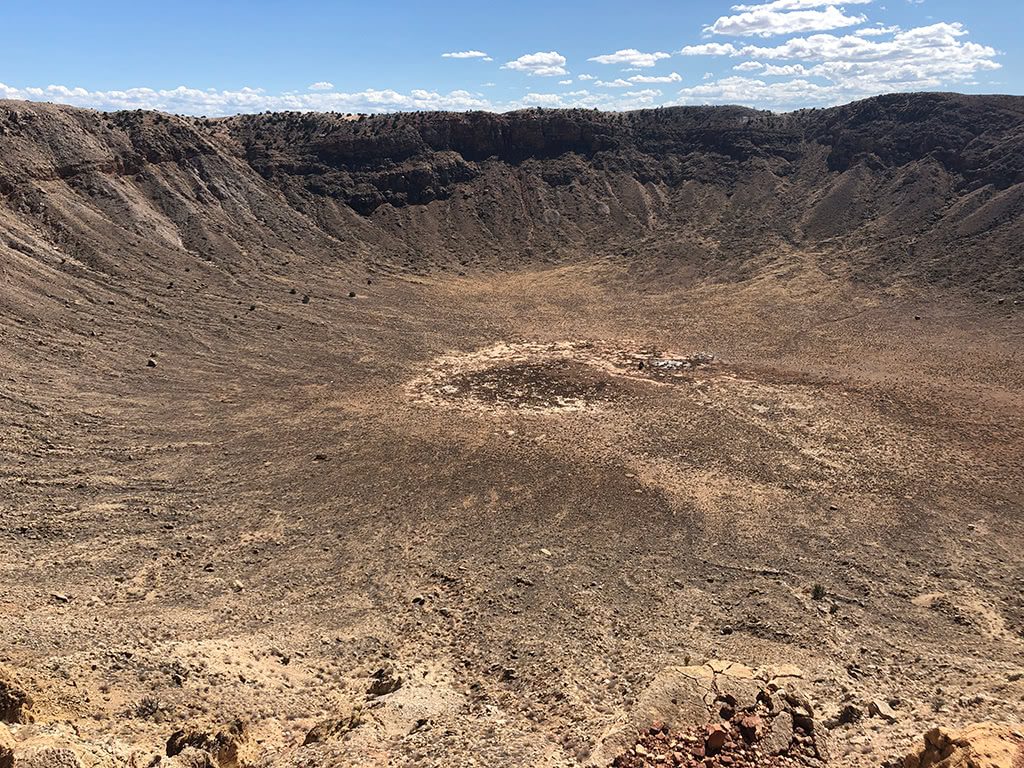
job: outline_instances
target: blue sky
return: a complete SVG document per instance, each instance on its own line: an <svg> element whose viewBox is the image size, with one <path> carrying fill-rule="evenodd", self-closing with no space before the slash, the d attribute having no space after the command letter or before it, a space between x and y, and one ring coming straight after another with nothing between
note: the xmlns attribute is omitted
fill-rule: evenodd
<svg viewBox="0 0 1024 768"><path fill-rule="evenodd" d="M588 1L521 0L517 3L390 1L372 2L189 0L166 2L57 0L0 2L0 97L53 101L106 109L143 107L183 113L217 115L278 109L318 109L359 112L419 109L512 109L530 106L573 106L624 109L676 104L737 103L777 110L830 105L889 91L946 90L1024 94L1024 72L1019 41L1024 19L1023 0L678 0Z"/></svg>

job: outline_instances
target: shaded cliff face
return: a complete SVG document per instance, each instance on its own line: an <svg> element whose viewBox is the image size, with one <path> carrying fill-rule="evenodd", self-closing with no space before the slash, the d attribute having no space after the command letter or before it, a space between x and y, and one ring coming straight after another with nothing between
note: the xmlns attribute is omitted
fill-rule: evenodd
<svg viewBox="0 0 1024 768"><path fill-rule="evenodd" d="M783 245L822 250L864 279L887 281L900 277L996 291L1020 288L1024 268L1013 244L1023 236L1024 98L927 94L885 96L841 107L778 115L736 107L676 108L618 114L532 110L515 113L418 113L361 117L290 113L207 120L140 112L105 114L56 106L11 102L0 105L0 190L11 246L41 238L102 266L112 251L137 252L141 239L241 268L274 252L317 253L417 270L495 266L614 253L638 261L670 255L695 271L726 279L742 274L750 257Z"/></svg>

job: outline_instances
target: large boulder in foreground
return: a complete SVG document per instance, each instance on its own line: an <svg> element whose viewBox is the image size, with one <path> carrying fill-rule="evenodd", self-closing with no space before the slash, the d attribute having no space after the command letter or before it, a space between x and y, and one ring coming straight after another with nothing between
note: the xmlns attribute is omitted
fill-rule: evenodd
<svg viewBox="0 0 1024 768"><path fill-rule="evenodd" d="M1012 725L989 723L980 723L957 730L936 727L925 734L923 748L906 756L904 763L905 768L1024 768L1024 725Z"/></svg>
<svg viewBox="0 0 1024 768"><path fill-rule="evenodd" d="M589 756L588 765L624 768L659 764L680 765L704 764L705 757L723 765L745 766L747 758L773 760L783 755L794 765L805 759L827 760L827 735L824 728L815 728L813 704L800 689L801 671L794 667L754 669L740 663L713 659L702 665L670 666L660 671L638 698L635 709L604 733Z"/></svg>

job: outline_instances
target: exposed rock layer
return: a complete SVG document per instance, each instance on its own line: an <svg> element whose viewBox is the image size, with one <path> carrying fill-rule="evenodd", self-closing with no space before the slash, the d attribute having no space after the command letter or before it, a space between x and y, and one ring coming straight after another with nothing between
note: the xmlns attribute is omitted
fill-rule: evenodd
<svg viewBox="0 0 1024 768"><path fill-rule="evenodd" d="M595 252L638 258L669 258L687 268L729 279L743 274L752 256L785 246L819 249L856 274L878 280L910 277L1004 291L1020 287L1024 266L1013 245L1024 233L1024 98L911 94L879 97L832 109L775 114L735 107L678 108L622 113L532 110L501 115L485 113L417 113L359 118L330 114L267 114L208 120L137 111L106 114L60 106L0 102L0 212L6 232L0 247L35 255L42 243L108 272L159 250L182 251L239 269L291 252L318 252L337 259L374 261L409 268L514 264Z"/></svg>

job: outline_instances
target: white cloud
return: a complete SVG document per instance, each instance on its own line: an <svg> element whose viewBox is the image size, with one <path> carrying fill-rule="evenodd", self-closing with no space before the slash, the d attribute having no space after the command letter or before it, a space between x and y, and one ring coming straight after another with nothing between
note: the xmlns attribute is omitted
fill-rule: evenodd
<svg viewBox="0 0 1024 768"><path fill-rule="evenodd" d="M599 87L624 88L635 87L636 85L653 84L663 84L681 82L682 78L678 73L674 72L664 76L644 75L636 75L626 79L620 78L610 81L597 80L594 84Z"/></svg>
<svg viewBox="0 0 1024 768"><path fill-rule="evenodd" d="M931 90L952 87L959 83L972 83L977 74L998 69L997 51L991 47L963 40L967 33L960 23L941 23L897 32L888 40L854 34L841 36L824 34L793 38L777 46L745 46L739 54L775 62L747 61L733 68L742 71L758 71L758 77L779 77L795 79L773 82L741 76L726 77L695 87L682 89L678 94L685 103L741 103L783 109L815 104L830 105L887 92Z"/></svg>
<svg viewBox="0 0 1024 768"><path fill-rule="evenodd" d="M761 72L761 76L784 76L788 77L799 76L809 76L816 73L800 64L789 64L787 65L766 65Z"/></svg>
<svg viewBox="0 0 1024 768"><path fill-rule="evenodd" d="M567 106L608 109L635 109L652 104L689 103L739 103L777 109L833 104L886 92L946 89L977 83L981 74L1000 69L999 54L993 47L973 42L961 22L941 22L909 29L883 25L860 26L843 33L820 32L786 37L780 41L706 42L681 48L679 55L726 57L734 60L733 72L723 75L704 73L704 82L678 91L678 98L665 98L652 86L683 83L680 73L654 74L647 68L670 54L625 49L593 58L594 63L620 64L620 75L603 81L590 74L579 74L577 90L558 88L562 93L534 92L510 102L491 89L492 98L462 89L453 91L372 89L340 93L327 81L311 83L305 92L268 93L258 88L223 90L181 87L170 89L135 88L102 91L61 85L16 87L0 84L0 98L52 101L109 110L138 108L214 116L270 110L381 112L425 109L498 111L523 106ZM542 77L559 76L558 86L571 86L574 80L566 69L566 58L556 51L530 53L506 63L502 68ZM734 12L787 15L818 11L865 5L868 0L846 0L842 4L825 0L776 0L755 5L733 5ZM489 59L483 51L457 51L441 55L450 58ZM477 85L477 91L495 87L494 82ZM598 87L588 92L584 82Z"/></svg>
<svg viewBox="0 0 1024 768"><path fill-rule="evenodd" d="M501 106L505 109L516 109L534 106L541 106L549 108L594 108L606 110L626 110L647 108L659 102L662 92L656 89L643 89L635 91L610 93L593 93L585 89L561 93L529 93L521 99Z"/></svg>
<svg viewBox="0 0 1024 768"><path fill-rule="evenodd" d="M873 39L854 34L842 36L823 34L794 38L780 45L768 47L746 46L741 54L762 59L813 63L806 73L828 80L845 91L858 94L902 90L919 90L968 81L979 72L997 70L1002 66L994 60L999 53L993 48L961 39L968 34L961 23L941 23L897 32L889 39Z"/></svg>
<svg viewBox="0 0 1024 768"><path fill-rule="evenodd" d="M565 68L566 58L555 51L539 52L524 55L503 65L501 68L524 72L531 76L563 76L569 74Z"/></svg>
<svg viewBox="0 0 1024 768"><path fill-rule="evenodd" d="M273 95L256 88L246 88L235 91L181 87L167 90L136 88L114 91L91 91L84 88L60 86L17 88L0 83L0 99L23 99L55 102L106 110L133 109L151 109L181 114L217 116L268 111L331 111L353 113L373 113L418 110L484 110L497 112L534 106L595 108L607 110L639 109L659 103L662 92L656 89L640 89L624 92L596 93L583 89L554 93L532 92L514 101L499 102L462 90L441 93L422 89L400 92L393 90L369 90L351 93L335 92L315 92Z"/></svg>
<svg viewBox="0 0 1024 768"><path fill-rule="evenodd" d="M870 4L874 0L775 0L765 3L732 5L731 11L752 11L761 9L780 10L801 10L828 6L863 5Z"/></svg>
<svg viewBox="0 0 1024 768"><path fill-rule="evenodd" d="M856 30L851 33L858 36L877 36L888 35L900 31L901 28L897 25L889 26L880 26L869 27Z"/></svg>
<svg viewBox="0 0 1024 768"><path fill-rule="evenodd" d="M629 82L640 84L655 84L681 82L682 78L676 71L669 74L661 76L647 75L636 75L628 78Z"/></svg>
<svg viewBox="0 0 1024 768"><path fill-rule="evenodd" d="M494 60L487 53L476 50L468 50L466 51L446 52L441 54L442 58L463 59L469 59L478 58L488 62Z"/></svg>
<svg viewBox="0 0 1024 768"><path fill-rule="evenodd" d="M132 88L121 90L91 91L84 88L50 85L44 88L35 87L17 88L0 83L0 98L49 101L104 110L149 109L182 114L217 116L273 110L364 112L385 112L407 110L473 110L494 108L490 102L465 90L457 90L446 93L417 89L404 93L388 89L381 90L371 89L350 93L326 91L272 95L262 89L246 88L235 90L198 89L182 86L172 89Z"/></svg>
<svg viewBox="0 0 1024 768"><path fill-rule="evenodd" d="M739 48L728 44L707 43L681 52L691 54L716 52L720 55L749 57L754 60L738 64L734 69L741 72L757 71L763 76L811 78L818 80L817 85L828 90L835 102L887 92L955 88L957 84L970 84L979 73L1000 69L995 48L966 40L967 32L961 23L939 22L931 25L904 30L897 27L869 28L842 35L826 33L791 38L776 46L747 45ZM758 92L754 91L743 103L754 103Z"/></svg>
<svg viewBox="0 0 1024 768"><path fill-rule="evenodd" d="M621 64L633 67L652 67L661 59L671 58L669 53L660 52L645 53L635 49L623 49L611 54L605 54L589 58L588 61L604 64Z"/></svg>
<svg viewBox="0 0 1024 768"><path fill-rule="evenodd" d="M830 30L864 23L868 18L862 14L854 16L849 14L833 5L827 5L822 9L808 8L804 10L784 10L787 6L779 6L776 2L763 5L749 6L737 6L746 10L734 15L721 17L704 29L705 33L711 34L735 36L757 36L766 37L811 31Z"/></svg>
<svg viewBox="0 0 1024 768"><path fill-rule="evenodd" d="M803 79L798 79L786 82L774 82L769 84L762 80L739 76L731 76L714 81L682 89L678 93L680 101L685 104L755 104L763 107L785 109L797 105L834 103L836 96L834 89Z"/></svg>
<svg viewBox="0 0 1024 768"><path fill-rule="evenodd" d="M628 92L624 94L625 99L630 99L635 103L648 106L654 103L656 99L662 95L662 91L658 89L643 89L638 91Z"/></svg>
<svg viewBox="0 0 1024 768"><path fill-rule="evenodd" d="M720 56L725 55L734 56L739 54L739 49L731 43L720 43L713 42L684 46L679 52L680 55L689 56L699 55Z"/></svg>

